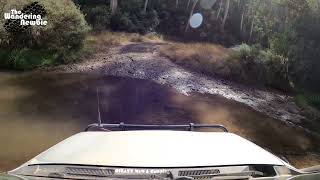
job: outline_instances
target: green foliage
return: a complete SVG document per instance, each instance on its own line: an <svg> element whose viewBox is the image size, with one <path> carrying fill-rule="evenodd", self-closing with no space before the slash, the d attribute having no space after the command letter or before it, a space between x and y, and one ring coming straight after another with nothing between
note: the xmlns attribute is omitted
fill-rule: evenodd
<svg viewBox="0 0 320 180"><path fill-rule="evenodd" d="M161 22L159 28L160 31L165 33L171 35L183 34L186 23L188 19L189 18L187 13L182 9L175 9L177 10L172 9L171 10L165 11L161 13Z"/></svg>
<svg viewBox="0 0 320 180"><path fill-rule="evenodd" d="M229 66L232 67L232 73L234 74L231 76L239 81L250 83L261 84L266 85L282 90L286 91L290 89L288 78L287 69L287 59L280 55L275 54L273 51L269 50L265 51L260 49L262 48L258 46L250 46L243 44L239 47L239 51L230 57L228 58L230 59ZM233 60L237 60L236 62Z"/></svg>
<svg viewBox="0 0 320 180"><path fill-rule="evenodd" d="M21 48L23 49L6 50L4 49L0 50L0 67L3 68L10 68L20 70L27 70L39 67L57 65L58 54L44 50L37 50L37 51L25 48Z"/></svg>
<svg viewBox="0 0 320 180"><path fill-rule="evenodd" d="M152 8L146 12L143 12L144 0L119 1L118 9L114 15L111 15L110 5L104 1L97 0L92 2L82 1L76 1L86 16L86 19L91 26L92 26L93 30L98 31L111 29L115 31L124 31L129 32L140 33L144 34L150 32L154 32L159 24L160 22L157 11Z"/></svg>
<svg viewBox="0 0 320 180"><path fill-rule="evenodd" d="M320 94L310 94L307 96L307 100L315 107L320 110Z"/></svg>
<svg viewBox="0 0 320 180"><path fill-rule="evenodd" d="M289 59L289 71L290 75L297 86L304 87L311 90L320 90L320 71L319 73L320 65L319 59L320 55L320 36L318 32L320 31L320 17L318 13L309 12L311 13L306 13L298 18L296 20L285 32L277 34L273 39L270 44L271 49L277 53L281 54Z"/></svg>
<svg viewBox="0 0 320 180"><path fill-rule="evenodd" d="M119 31L136 32L144 34L150 32L154 32L159 23L159 21L157 13L155 10L144 12L140 11L129 13L131 12L122 12L120 9L111 19L111 28L114 30Z"/></svg>
<svg viewBox="0 0 320 180"><path fill-rule="evenodd" d="M24 49L30 49L35 51L43 49L58 54L62 62L69 62L68 56L81 50L86 35L89 29L82 13L71 0L62 0L58 1L44 0L39 0L39 3L44 6L47 13L43 19L47 20L48 22L47 26L40 27L38 26L31 26L27 31L17 34L12 34L7 32L3 29L0 30L0 46L8 48L12 54L19 56L20 52L24 52ZM2 11L8 12L12 9L19 9L32 2L32 0L18 1L13 1L5 0L0 2L0 7L4 7ZM4 20L0 20L0 27L3 27ZM25 64L23 60L20 64ZM19 53L14 53L16 51Z"/></svg>
<svg viewBox="0 0 320 180"><path fill-rule="evenodd" d="M300 84L309 88L313 90L320 90L320 63L319 59L320 55L320 15L317 13L311 13L301 16L297 21L295 25L297 36L297 41L296 45L297 47L293 57L297 60L294 62L295 68L295 72L299 73L295 77Z"/></svg>
<svg viewBox="0 0 320 180"><path fill-rule="evenodd" d="M99 5L101 6L89 7L85 7L81 10L84 12L87 22L92 26L93 30L97 31L101 31L107 29L110 25L111 18L111 14L110 7L106 5Z"/></svg>
<svg viewBox="0 0 320 180"><path fill-rule="evenodd" d="M268 51L261 51L259 57L263 62L265 69L265 83L270 86L285 91L290 90L290 84L288 76L288 59L280 55L276 54L272 51L270 50L266 50Z"/></svg>

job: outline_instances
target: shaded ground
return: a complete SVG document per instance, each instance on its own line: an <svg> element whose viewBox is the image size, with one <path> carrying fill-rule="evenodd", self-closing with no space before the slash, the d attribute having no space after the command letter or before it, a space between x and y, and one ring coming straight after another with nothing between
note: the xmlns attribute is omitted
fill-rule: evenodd
<svg viewBox="0 0 320 180"><path fill-rule="evenodd" d="M223 98L222 96L197 93L191 93L187 96L172 88L160 85L151 81L127 78L111 77L97 74L61 73L25 73L21 74L0 72L0 118L1 122L0 131L0 142L1 146L0 157L0 171L9 170L28 160L37 154L63 139L75 133L83 130L87 124L96 122L97 116L96 87L99 87L102 118L105 123L117 123L122 121L127 123L170 124L176 124L193 122L198 123L215 123L224 124L231 132L236 133L279 155L283 155L298 167L304 167L320 163L319 148L318 143L320 139L311 135L300 128L295 127L269 117L241 103Z"/></svg>
<svg viewBox="0 0 320 180"><path fill-rule="evenodd" d="M228 99L243 103L256 110L276 119L284 121L290 124L299 125L305 119L301 114L299 109L294 102L293 98L280 93L264 90L252 88L213 77L208 76L188 70L180 66L175 64L167 58L160 55L159 48L164 43L147 43L130 43L125 45L121 45L103 48L91 58L87 59L81 63L65 65L49 70L57 72L98 72L103 74L124 77L131 77L141 79L148 79L160 84L164 84L177 90L185 95L195 92L206 93L216 95L220 95Z"/></svg>

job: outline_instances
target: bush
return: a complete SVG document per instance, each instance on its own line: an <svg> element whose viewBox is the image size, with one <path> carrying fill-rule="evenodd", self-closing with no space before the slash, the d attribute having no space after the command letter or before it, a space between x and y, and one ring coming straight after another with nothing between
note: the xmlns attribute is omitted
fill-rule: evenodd
<svg viewBox="0 0 320 180"><path fill-rule="evenodd" d="M251 47L245 44L244 44L239 47L239 52L234 55L233 58L239 59L239 63L241 67L240 70L240 74L235 71L234 77L238 77L238 80L242 81L258 83L266 85L282 90L289 90L290 88L287 69L288 64L286 58L270 50L263 50L258 46L253 46Z"/></svg>
<svg viewBox="0 0 320 180"><path fill-rule="evenodd" d="M270 50L265 50L267 51L261 51L259 58L262 60L265 68L265 75L264 73L265 79L265 84L269 85L272 87L282 90L286 91L291 89L288 74L288 59L282 56L277 54L274 52Z"/></svg>
<svg viewBox="0 0 320 180"><path fill-rule="evenodd" d="M176 36L179 35L183 35L184 33L185 28L189 18L189 13L184 9L179 8L177 9L161 9L160 14L159 12L159 17L161 20L158 28L156 29L161 32L168 35L172 35Z"/></svg>
<svg viewBox="0 0 320 180"><path fill-rule="evenodd" d="M258 47L251 47L245 44L241 44L239 48L239 52L237 52L233 57L239 62L235 62L241 67L232 68L233 77L240 81L244 81L250 83L259 83L264 81L264 75L263 75L265 71L263 65L263 61L262 61L258 58L260 53L260 51ZM229 66L233 67L235 65L229 64Z"/></svg>
<svg viewBox="0 0 320 180"><path fill-rule="evenodd" d="M0 67L13 69L22 70L27 70L32 69L37 67L50 66L57 64L58 55L53 52L50 52L45 50L41 50L35 51L30 49L24 48L20 49L10 50L0 50Z"/></svg>
<svg viewBox="0 0 320 180"><path fill-rule="evenodd" d="M41 26L32 26L22 33L14 34L6 32L3 28L5 21L1 19L0 22L0 46L4 47L14 54L15 51L19 52L24 50L22 49L27 49L37 51L47 50L45 51L53 52L58 55L62 62L66 62L70 61L69 57L70 54L74 54L81 49L87 33L89 29L83 15L71 0L62 0L58 1L44 0L39 0L39 4L43 5L47 14L42 18L48 21L47 26L39 27ZM0 6L4 12L8 12L12 9L21 9L25 6L33 2L32 0L14 1L5 0L0 2Z"/></svg>
<svg viewBox="0 0 320 180"><path fill-rule="evenodd" d="M92 27L94 31L101 31L109 28L110 27L111 15L110 7L106 5L98 5L100 6L92 7L84 7L82 10L84 13L87 21Z"/></svg>
<svg viewBox="0 0 320 180"><path fill-rule="evenodd" d="M282 55L289 58L289 71L291 79L294 81L296 87L306 89L313 91L320 91L320 63L319 59L320 55L320 34L318 33L320 30L320 13L310 12L301 16L283 33L278 34L271 42L271 49Z"/></svg>
<svg viewBox="0 0 320 180"><path fill-rule="evenodd" d="M124 31L144 34L150 32L154 32L159 24L158 13L154 10L148 11L145 13L140 10L136 12L127 12L119 10L111 19L111 29L117 31Z"/></svg>

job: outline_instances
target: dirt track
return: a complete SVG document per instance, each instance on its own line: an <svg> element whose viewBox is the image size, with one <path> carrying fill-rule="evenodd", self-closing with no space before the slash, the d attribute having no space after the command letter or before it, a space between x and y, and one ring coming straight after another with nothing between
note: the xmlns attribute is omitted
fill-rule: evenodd
<svg viewBox="0 0 320 180"><path fill-rule="evenodd" d="M226 98L245 104L256 110L276 119L284 121L288 123L298 125L304 118L301 114L299 109L295 104L292 97L277 93L248 87L235 83L193 72L175 64L167 58L160 55L159 48L164 44L158 43L131 43L129 44L103 48L92 57L78 63L74 64L63 65L49 70L57 72L87 72L102 73L107 75L123 77L129 77L141 79L148 79L158 83L172 87L184 94L188 94L195 92L221 95Z"/></svg>

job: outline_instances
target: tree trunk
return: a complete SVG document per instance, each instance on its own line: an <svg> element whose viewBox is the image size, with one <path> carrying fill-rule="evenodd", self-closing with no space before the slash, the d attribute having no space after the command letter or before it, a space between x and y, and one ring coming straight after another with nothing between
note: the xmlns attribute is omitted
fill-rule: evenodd
<svg viewBox="0 0 320 180"><path fill-rule="evenodd" d="M187 7L188 10L190 3L191 0L188 0Z"/></svg>
<svg viewBox="0 0 320 180"><path fill-rule="evenodd" d="M250 13L252 17L250 18L252 18L251 23L249 37L249 42L251 42L252 38L254 25L255 17L255 12L254 7L255 9L254 5L255 7L254 1L251 5Z"/></svg>
<svg viewBox="0 0 320 180"><path fill-rule="evenodd" d="M226 0L225 11L224 16L221 27L221 31L224 32L224 29L225 25L229 10L230 2L230 0Z"/></svg>
<svg viewBox="0 0 320 180"><path fill-rule="evenodd" d="M285 7L284 12L285 12L284 19L284 31L286 31L289 19L289 11L288 7Z"/></svg>
<svg viewBox="0 0 320 180"><path fill-rule="evenodd" d="M148 0L145 0L143 12L146 13L148 4Z"/></svg>
<svg viewBox="0 0 320 180"><path fill-rule="evenodd" d="M245 9L242 10L240 25L240 36L242 36L243 29L243 25L244 19Z"/></svg>
<svg viewBox="0 0 320 180"><path fill-rule="evenodd" d="M272 11L272 0L268 0L267 3L267 4L269 11Z"/></svg>
<svg viewBox="0 0 320 180"><path fill-rule="evenodd" d="M220 0L219 7L217 15L217 17L215 18L219 19L220 13L221 13L222 5L223 0Z"/></svg>
<svg viewBox="0 0 320 180"><path fill-rule="evenodd" d="M189 22L193 14L195 8L197 4L198 0L193 0L193 4L192 8L190 12L190 15L188 21L186 25L185 32L187 32L189 27Z"/></svg>
<svg viewBox="0 0 320 180"><path fill-rule="evenodd" d="M111 13L112 15L116 13L118 4L118 0L110 0Z"/></svg>
<svg viewBox="0 0 320 180"><path fill-rule="evenodd" d="M250 29L249 40L250 42L252 39L253 29L254 25L254 21L255 19L253 15Z"/></svg>
<svg viewBox="0 0 320 180"><path fill-rule="evenodd" d="M267 18L271 18L273 14L272 13L272 0L268 0L267 2L266 0L266 6L268 9L268 13L269 11L268 15L269 17Z"/></svg>

